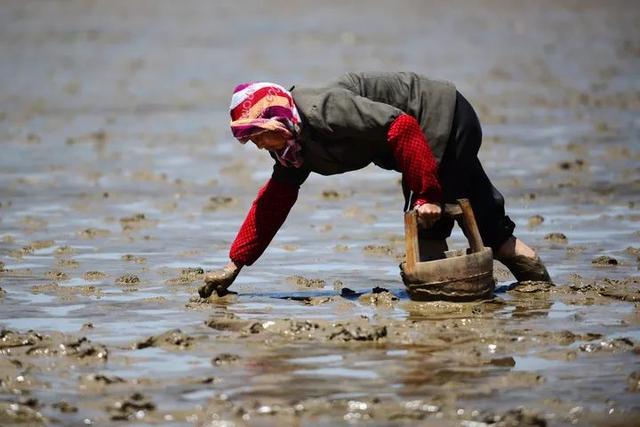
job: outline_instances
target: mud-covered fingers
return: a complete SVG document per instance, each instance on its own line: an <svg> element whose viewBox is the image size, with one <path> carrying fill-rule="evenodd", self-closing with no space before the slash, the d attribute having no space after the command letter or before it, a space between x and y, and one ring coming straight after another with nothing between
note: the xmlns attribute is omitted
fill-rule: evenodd
<svg viewBox="0 0 640 427"><path fill-rule="evenodd" d="M215 291L220 296L228 293L227 289L233 282L239 271L236 271L225 268L206 273L204 279L204 284L198 289L199 295L203 298L207 298Z"/></svg>
<svg viewBox="0 0 640 427"><path fill-rule="evenodd" d="M216 285L210 282L206 283L204 283L198 290L199 296L202 298L208 298L216 289Z"/></svg>

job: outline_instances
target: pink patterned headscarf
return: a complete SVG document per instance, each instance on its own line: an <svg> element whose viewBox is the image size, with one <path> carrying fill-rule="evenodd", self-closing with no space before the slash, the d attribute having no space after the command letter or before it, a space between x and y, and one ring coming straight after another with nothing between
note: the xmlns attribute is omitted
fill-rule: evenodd
<svg viewBox="0 0 640 427"><path fill-rule="evenodd" d="M286 137L286 146L281 150L273 151L278 161L285 167L301 167L303 162L300 144L296 140L300 130L300 117L290 92L279 85L267 82L245 83L235 87L230 106L231 121L230 125L233 136L244 144L254 136L263 132L272 131L280 133Z"/></svg>

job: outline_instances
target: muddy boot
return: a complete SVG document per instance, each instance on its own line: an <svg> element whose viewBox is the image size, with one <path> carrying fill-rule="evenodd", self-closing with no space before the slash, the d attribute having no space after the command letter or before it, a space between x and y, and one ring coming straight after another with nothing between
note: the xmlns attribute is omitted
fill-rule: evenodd
<svg viewBox="0 0 640 427"><path fill-rule="evenodd" d="M514 276L518 282L529 281L537 281L552 282L546 268L539 257L533 258L521 255L511 257L503 258L496 257L496 259L506 266Z"/></svg>
<svg viewBox="0 0 640 427"><path fill-rule="evenodd" d="M445 258L445 253L448 249L448 246L446 240L435 240L429 239L419 238L419 258L420 262L436 260Z"/></svg>

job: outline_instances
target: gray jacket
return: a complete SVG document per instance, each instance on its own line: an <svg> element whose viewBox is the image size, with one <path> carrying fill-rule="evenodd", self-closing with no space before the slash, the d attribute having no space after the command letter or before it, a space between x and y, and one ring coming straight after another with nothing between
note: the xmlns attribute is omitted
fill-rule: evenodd
<svg viewBox="0 0 640 427"><path fill-rule="evenodd" d="M384 73L348 73L329 85L317 88L295 87L290 91L302 119L302 128L300 138L304 163L301 168L286 168L275 162L273 178L300 185L312 171L326 176L364 168L372 162L383 168L397 170L391 148L386 140L390 125L400 114L407 113L417 119L438 162L442 159L453 121L456 96L455 86L448 82L432 80L414 73L406 72Z"/></svg>

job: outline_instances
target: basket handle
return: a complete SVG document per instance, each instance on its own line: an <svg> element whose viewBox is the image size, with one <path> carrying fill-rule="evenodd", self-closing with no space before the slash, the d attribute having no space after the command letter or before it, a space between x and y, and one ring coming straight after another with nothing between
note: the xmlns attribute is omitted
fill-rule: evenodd
<svg viewBox="0 0 640 427"><path fill-rule="evenodd" d="M456 219L466 235L472 254L483 250L484 246L475 218L472 208L468 199L457 199L457 204L445 204L442 210L442 214ZM414 208L404 213L405 243L406 256L404 270L410 274L415 270L416 263L419 263L419 246L417 216L417 212Z"/></svg>
<svg viewBox="0 0 640 427"><path fill-rule="evenodd" d="M475 218L473 211L468 199L457 199L457 203L461 210L461 214L460 216L462 223L458 220L466 235L469 242L470 248L472 253L476 253L483 250L484 246Z"/></svg>

